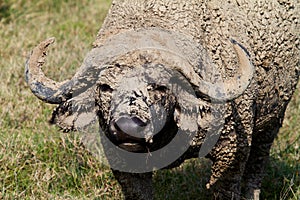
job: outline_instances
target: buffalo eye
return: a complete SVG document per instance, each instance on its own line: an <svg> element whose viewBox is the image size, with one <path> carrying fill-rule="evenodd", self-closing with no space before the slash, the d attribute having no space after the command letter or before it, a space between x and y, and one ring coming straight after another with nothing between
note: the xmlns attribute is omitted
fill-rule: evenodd
<svg viewBox="0 0 300 200"><path fill-rule="evenodd" d="M100 91L105 92L113 92L113 89L107 84L103 84L99 85L99 87Z"/></svg>
<svg viewBox="0 0 300 200"><path fill-rule="evenodd" d="M158 86L154 89L160 92L165 92L169 89L165 86Z"/></svg>

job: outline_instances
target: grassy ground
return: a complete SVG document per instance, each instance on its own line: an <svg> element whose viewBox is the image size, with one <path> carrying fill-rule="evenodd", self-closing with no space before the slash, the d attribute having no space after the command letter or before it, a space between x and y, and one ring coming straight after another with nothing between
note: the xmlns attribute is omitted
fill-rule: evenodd
<svg viewBox="0 0 300 200"><path fill-rule="evenodd" d="M57 128L48 124L53 106L42 103L35 97L31 93L24 81L24 63L29 51L40 41L51 36L56 36L57 42L51 50L47 61L52 64L44 69L47 75L57 80L70 78L82 61L83 57L90 48L93 41L110 4L110 0L30 0L0 0L0 141L0 199L121 199L121 192L109 169L101 164L80 145L76 135L68 135L60 133ZM300 197L299 175L300 167L299 161L300 105L300 89L291 102L285 122L280 134L273 147L271 161L267 171L267 176L263 184L262 199L286 199L295 200ZM193 160L188 162L179 168L160 172L155 175L155 187L157 191L157 199L205 199L204 185L209 176L209 162ZM198 193L204 193L201 197Z"/></svg>

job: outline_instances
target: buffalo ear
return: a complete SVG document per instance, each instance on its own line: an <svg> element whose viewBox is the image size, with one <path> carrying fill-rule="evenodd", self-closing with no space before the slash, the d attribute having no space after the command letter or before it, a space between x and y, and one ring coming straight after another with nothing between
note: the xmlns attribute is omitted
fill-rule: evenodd
<svg viewBox="0 0 300 200"><path fill-rule="evenodd" d="M64 130L65 132L72 131L78 131L82 130L91 125L95 124L97 121L97 116L96 109L95 100L91 95L94 93L87 91L83 93L70 99L69 100L62 103L53 111L52 116L50 123L54 124L58 126Z"/></svg>

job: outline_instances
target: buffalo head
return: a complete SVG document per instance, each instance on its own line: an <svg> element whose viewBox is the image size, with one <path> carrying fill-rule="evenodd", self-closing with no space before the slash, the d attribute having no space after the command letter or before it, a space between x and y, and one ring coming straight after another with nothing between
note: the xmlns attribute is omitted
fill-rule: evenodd
<svg viewBox="0 0 300 200"><path fill-rule="evenodd" d="M180 33L163 30L156 28L151 29L129 30L110 37L101 45L91 50L86 57L81 67L71 80L58 83L46 77L41 69L45 61L47 47L54 42L53 37L39 44L32 52L26 64L26 79L33 93L45 102L59 105L53 114L52 121L66 130L77 130L99 121L101 129L107 139L105 141L126 152L132 152L145 154L157 152L165 146L170 144L170 148L159 155L168 161L170 149L181 149L176 157L185 152L193 141L195 137L199 137L199 130L206 130L212 127L216 127L223 119L221 115L213 114L213 110L222 109L222 103L235 99L245 91L253 76L253 67L245 50L240 44L233 40L231 41L239 62L235 75L227 79L223 79L218 69L209 58L205 48L193 41L191 37ZM220 131L217 127L216 132Z"/></svg>

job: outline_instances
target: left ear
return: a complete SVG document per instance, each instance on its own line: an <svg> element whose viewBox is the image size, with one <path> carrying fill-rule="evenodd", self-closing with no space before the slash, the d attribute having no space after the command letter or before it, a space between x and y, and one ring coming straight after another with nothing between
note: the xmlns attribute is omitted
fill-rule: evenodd
<svg viewBox="0 0 300 200"><path fill-rule="evenodd" d="M93 95L93 88L90 89L62 103L53 111L52 116L50 123L55 124L67 132L70 131L76 131L81 130L97 122L97 118L96 111L95 99Z"/></svg>

